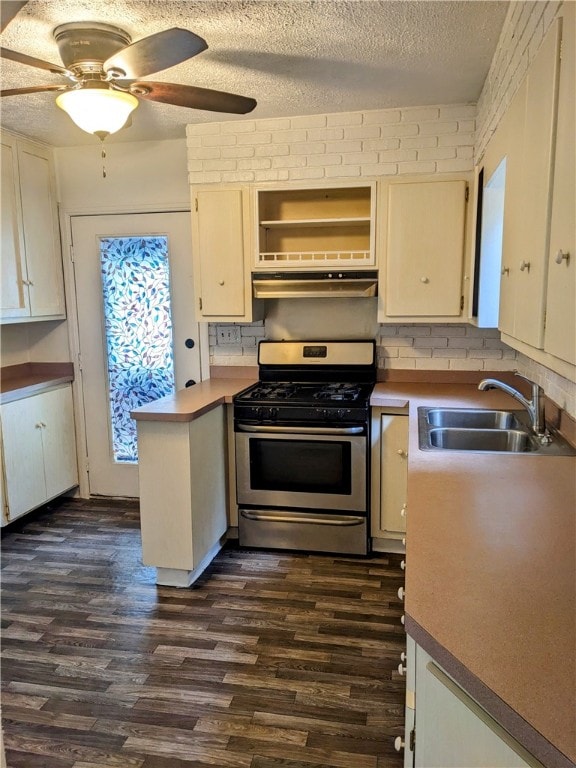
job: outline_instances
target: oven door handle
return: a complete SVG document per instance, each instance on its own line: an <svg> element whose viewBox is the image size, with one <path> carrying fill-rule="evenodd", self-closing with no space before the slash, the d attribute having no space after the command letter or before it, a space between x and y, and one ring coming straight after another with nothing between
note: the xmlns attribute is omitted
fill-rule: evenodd
<svg viewBox="0 0 576 768"><path fill-rule="evenodd" d="M275 512L270 512L246 510L240 510L241 516L251 521L268 522L294 523L309 524L318 524L336 526L353 526L361 524L365 522L366 518L359 516L329 515L330 514L316 515L312 513L307 517L297 516Z"/></svg>
<svg viewBox="0 0 576 768"><path fill-rule="evenodd" d="M255 425L239 423L235 426L239 432L261 433L282 434L302 434L319 435L323 434L330 435L356 435L363 434L364 430L364 426L340 427L307 427Z"/></svg>

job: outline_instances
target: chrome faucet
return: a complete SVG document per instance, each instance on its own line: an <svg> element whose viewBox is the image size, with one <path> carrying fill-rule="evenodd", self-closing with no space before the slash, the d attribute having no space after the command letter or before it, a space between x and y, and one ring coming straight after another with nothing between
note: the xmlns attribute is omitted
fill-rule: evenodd
<svg viewBox="0 0 576 768"><path fill-rule="evenodd" d="M479 390L499 389L505 392L517 400L528 412L533 432L542 439L547 440L548 436L545 425L543 389L538 385L515 371L514 374L528 383L531 387L531 400L526 399L520 392L507 384L496 379L483 379L478 386Z"/></svg>

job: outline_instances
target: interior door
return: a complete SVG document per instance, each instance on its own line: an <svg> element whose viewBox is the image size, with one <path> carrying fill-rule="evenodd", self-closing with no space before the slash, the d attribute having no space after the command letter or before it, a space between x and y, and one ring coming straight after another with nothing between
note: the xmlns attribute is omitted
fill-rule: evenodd
<svg viewBox="0 0 576 768"><path fill-rule="evenodd" d="M132 408L200 380L200 328L194 319L190 219L189 212L123 215L73 216L71 222L82 384L90 494L129 497L138 497L138 469L136 456L122 453L122 428L126 434L136 426L127 414ZM116 366L123 353L111 350L110 340L113 326L119 327L129 343L141 344L132 356L132 368L123 373L126 383L120 386ZM173 373L164 375L167 368L159 365L146 333L156 333L162 324L164 336L171 332L171 351L159 353L161 357L173 356ZM158 245L165 250L156 260L165 262L163 276L150 278L150 263L141 264L141 253L145 259ZM121 316L110 320L110 294L125 289L129 292L121 304ZM155 297L162 292L166 297L160 310L154 306ZM123 273L115 285L115 272L124 269L124 261L131 271ZM109 261L107 254L120 253L118 265ZM117 418L120 407L123 411L124 427ZM139 282L147 285L138 293Z"/></svg>

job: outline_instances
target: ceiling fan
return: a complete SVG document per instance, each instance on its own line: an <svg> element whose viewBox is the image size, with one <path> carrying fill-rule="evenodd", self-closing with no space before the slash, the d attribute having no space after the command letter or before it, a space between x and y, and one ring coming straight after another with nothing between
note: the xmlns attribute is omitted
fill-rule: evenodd
<svg viewBox="0 0 576 768"><path fill-rule="evenodd" d="M133 109L138 105L139 98L188 108L229 113L244 114L253 110L257 104L254 99L229 93L187 85L149 81L142 78L178 64L204 51L208 46L203 38L185 29L171 28L133 42L127 32L115 26L101 23L74 22L57 26L53 32L63 65L53 64L19 52L0 48L0 57L63 76L68 82L1 90L0 96L4 97L45 92L59 92L56 102L84 130L98 135L101 139L125 126ZM112 107L117 113L108 125L104 119L104 112Z"/></svg>

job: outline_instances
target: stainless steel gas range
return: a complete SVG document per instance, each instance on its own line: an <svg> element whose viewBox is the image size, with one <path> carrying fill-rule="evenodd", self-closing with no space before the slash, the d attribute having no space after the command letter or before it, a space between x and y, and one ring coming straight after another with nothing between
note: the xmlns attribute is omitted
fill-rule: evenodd
<svg viewBox="0 0 576 768"><path fill-rule="evenodd" d="M263 341L258 345L259 382L234 397L234 417L238 510L240 546L290 549L367 555L369 548L369 398L376 380L375 341Z"/></svg>

